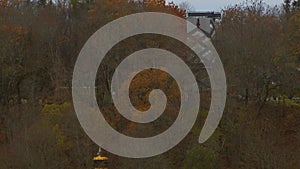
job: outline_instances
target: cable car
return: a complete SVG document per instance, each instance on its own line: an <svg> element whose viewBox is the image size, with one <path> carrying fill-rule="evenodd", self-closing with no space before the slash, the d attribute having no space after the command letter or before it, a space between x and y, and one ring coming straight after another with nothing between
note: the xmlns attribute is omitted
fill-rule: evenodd
<svg viewBox="0 0 300 169"><path fill-rule="evenodd" d="M108 169L108 158L106 157L101 156L101 148L99 148L99 152L96 154L98 155L93 158L94 166L95 169Z"/></svg>
<svg viewBox="0 0 300 169"><path fill-rule="evenodd" d="M97 169L109 169L107 168L108 166L108 159L109 158L105 157L98 156L93 158L94 164L94 168Z"/></svg>

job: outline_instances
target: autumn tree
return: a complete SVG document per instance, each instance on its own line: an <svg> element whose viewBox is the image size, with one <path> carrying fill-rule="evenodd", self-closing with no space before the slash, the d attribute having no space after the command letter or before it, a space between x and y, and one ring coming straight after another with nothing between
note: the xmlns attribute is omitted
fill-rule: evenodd
<svg viewBox="0 0 300 169"><path fill-rule="evenodd" d="M278 70L273 60L278 56L277 51L280 46L280 24L276 16L276 12L271 8L265 6L260 1L259 3L253 2L252 4L245 7L242 5L228 8L224 10L224 16L221 25L216 32L220 34L216 36L215 43L218 48L225 65L230 85L236 89L235 95L241 95L244 99L246 104L250 100L263 101L270 96L270 90L274 90L279 82L277 74Z"/></svg>

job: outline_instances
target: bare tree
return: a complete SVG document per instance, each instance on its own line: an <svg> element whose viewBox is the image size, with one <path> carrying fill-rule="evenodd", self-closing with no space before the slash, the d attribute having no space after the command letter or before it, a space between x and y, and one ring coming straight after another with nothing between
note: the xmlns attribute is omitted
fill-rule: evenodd
<svg viewBox="0 0 300 169"><path fill-rule="evenodd" d="M191 3L187 1L182 1L184 2L179 3L179 8L183 9L187 11L192 11L196 9L191 5Z"/></svg>

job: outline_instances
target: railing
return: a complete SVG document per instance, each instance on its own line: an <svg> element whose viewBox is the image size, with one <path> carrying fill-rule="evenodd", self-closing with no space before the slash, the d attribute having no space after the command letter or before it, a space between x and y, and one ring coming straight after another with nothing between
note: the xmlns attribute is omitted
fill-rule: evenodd
<svg viewBox="0 0 300 169"><path fill-rule="evenodd" d="M217 12L188 12L187 15L188 13L188 17L202 17L200 16L211 18L217 19L221 19L221 15L222 17L221 13Z"/></svg>

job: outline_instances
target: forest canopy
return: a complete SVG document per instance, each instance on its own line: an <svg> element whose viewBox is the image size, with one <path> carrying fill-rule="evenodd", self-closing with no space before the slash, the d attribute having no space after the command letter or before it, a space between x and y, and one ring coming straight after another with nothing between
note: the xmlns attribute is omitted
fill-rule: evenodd
<svg viewBox="0 0 300 169"><path fill-rule="evenodd" d="M114 69L126 55L137 50L147 48L161 48L170 50L182 57L194 73L201 88L201 106L196 124L189 135L178 146L166 153L149 159L125 159L104 151L104 155L109 157L109 169L120 168L172 168L189 169L193 168L222 169L230 168L234 169L247 168L282 169L286 168L295 169L300 165L300 101L300 0L285 0L280 6L270 7L262 1L248 0L243 3L224 7L221 18L217 23L215 35L211 40L219 54L224 66L228 84L227 103L223 118L219 127L211 139L201 146L197 141L210 105L210 85L207 81L208 76L201 63L190 62L191 53L184 46L173 39L152 35L142 35L142 37L130 37L114 47L99 68L96 82L98 103L106 119L114 129L125 134L141 137L152 136L162 132L172 125L180 108L180 98L178 86L172 77L164 72L155 70L145 71L134 78L130 97L139 110L147 110L150 106L147 98L150 91L158 88L169 94L170 104L167 108L167 113L157 121L146 126L129 122L116 111L110 96L110 84ZM71 91L73 69L80 50L91 35L100 28L111 21L126 15L141 12L163 12L186 18L185 7L193 8L186 3L179 5L161 0L128 1L123 0L0 0L0 64L1 68L0 87L0 169L27 169L55 168L59 169L92 168L92 158L99 148L88 137L80 126L73 108Z"/></svg>

